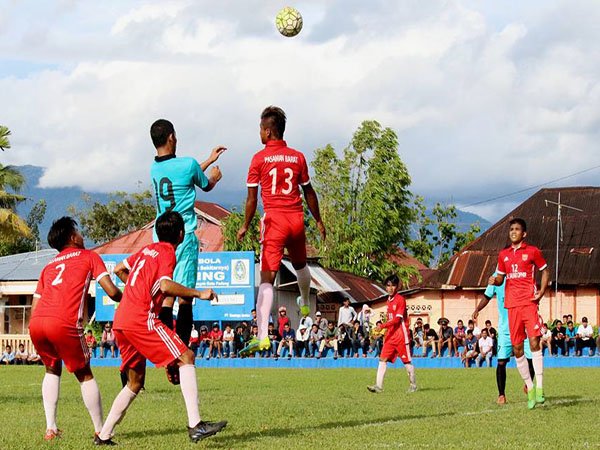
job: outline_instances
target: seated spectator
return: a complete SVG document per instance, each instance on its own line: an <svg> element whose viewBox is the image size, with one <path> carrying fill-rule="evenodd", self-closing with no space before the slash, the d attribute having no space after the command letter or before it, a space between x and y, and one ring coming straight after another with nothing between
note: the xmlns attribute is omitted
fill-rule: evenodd
<svg viewBox="0 0 600 450"><path fill-rule="evenodd" d="M574 327L574 323L571 321L567 321L567 328L565 334L565 341L566 351L567 357L571 352L571 348L574 355L576 353L577 330Z"/></svg>
<svg viewBox="0 0 600 450"><path fill-rule="evenodd" d="M105 323L104 329L102 333L101 342L100 357L103 358L106 356L104 350L110 350L112 359L115 357L115 350L116 346L114 332L112 331L112 327L110 323Z"/></svg>
<svg viewBox="0 0 600 450"><path fill-rule="evenodd" d="M97 347L97 341L91 329L88 329L86 333L85 340L87 347L89 351L90 357L96 357Z"/></svg>
<svg viewBox="0 0 600 450"><path fill-rule="evenodd" d="M454 349L454 337L452 328L449 325L449 320L443 318L438 321L438 324L441 325L439 332L438 351L440 357L445 346L448 350L447 356L450 357L452 356Z"/></svg>
<svg viewBox="0 0 600 450"><path fill-rule="evenodd" d="M281 336L277 329L274 326L273 322L268 323L268 335L271 345L270 349L266 351L265 357L270 355L274 357L276 356L279 344L281 340Z"/></svg>
<svg viewBox="0 0 600 450"><path fill-rule="evenodd" d="M562 323L565 324L568 322L568 317L567 315L563 315L563 318Z"/></svg>
<svg viewBox="0 0 600 450"><path fill-rule="evenodd" d="M381 352L383 344L383 339L386 329L381 328L382 322L381 320L378 320L375 327L371 327L370 332L369 341L370 339L370 352L375 352L375 356L378 356Z"/></svg>
<svg viewBox="0 0 600 450"><path fill-rule="evenodd" d="M465 367L467 368L471 366L471 362L475 361L478 355L477 349L478 345L478 340L474 335L472 329L467 329L465 343L465 348L461 359Z"/></svg>
<svg viewBox="0 0 600 450"><path fill-rule="evenodd" d="M493 348L494 344L493 339L489 336L487 327L481 330L481 336L478 341L478 354L476 358L476 363L478 367L480 367L485 359L487 367L491 367L491 361L493 353Z"/></svg>
<svg viewBox="0 0 600 450"><path fill-rule="evenodd" d="M471 319L468 321L468 325L467 329L472 331L474 337L478 339L479 339L481 332L481 330L476 326L475 322Z"/></svg>
<svg viewBox="0 0 600 450"><path fill-rule="evenodd" d="M347 356L351 356L352 349L352 345L349 333L348 333L346 324L342 324L338 326L338 354L342 357Z"/></svg>
<svg viewBox="0 0 600 450"><path fill-rule="evenodd" d="M6 345L5 350L0 358L0 364L9 365L15 364L14 363L15 358L15 354L13 351L11 346L10 345Z"/></svg>
<svg viewBox="0 0 600 450"><path fill-rule="evenodd" d="M295 342L295 349L297 357L307 357L309 351L308 346L309 348L309 341L310 333L308 329L304 325L300 325L296 333Z"/></svg>
<svg viewBox="0 0 600 450"><path fill-rule="evenodd" d="M334 348L334 359L338 359L338 329L334 326L333 322L329 322L327 328L319 348L319 352L317 356L317 359L321 358L325 349L328 348Z"/></svg>
<svg viewBox="0 0 600 450"><path fill-rule="evenodd" d="M310 332L309 339L309 357L314 357L319 350L321 342L323 339L323 333L315 322L314 322Z"/></svg>
<svg viewBox="0 0 600 450"><path fill-rule="evenodd" d="M457 322L457 325L454 330L454 347L458 357L458 347L465 347L466 335L466 328L463 322L460 318Z"/></svg>
<svg viewBox="0 0 600 450"><path fill-rule="evenodd" d="M541 332L542 334L540 338L540 342L541 350L545 349L544 348L544 347L548 348L549 355L554 354L552 347L552 333L548 328L546 323L542 324Z"/></svg>
<svg viewBox="0 0 600 450"><path fill-rule="evenodd" d="M199 343L198 356L202 359L204 356L205 352L208 352L210 345L210 333L208 328L205 324L200 327L199 338Z"/></svg>
<svg viewBox="0 0 600 450"><path fill-rule="evenodd" d="M16 365L23 365L27 364L28 354L23 343L19 343L18 350L16 351L14 360Z"/></svg>
<svg viewBox="0 0 600 450"><path fill-rule="evenodd" d="M428 348L431 347L432 351L432 358L436 357L436 353L439 339L437 333L431 328L429 324L424 324L423 329L425 338L423 346L423 357L425 357L427 353Z"/></svg>
<svg viewBox="0 0 600 450"><path fill-rule="evenodd" d="M423 325L423 324L421 317L417 318L415 326L413 330L413 337L414 347L419 348L423 347L424 340Z"/></svg>
<svg viewBox="0 0 600 450"><path fill-rule="evenodd" d="M229 358L234 356L234 332L231 325L227 324L223 333L223 356Z"/></svg>
<svg viewBox="0 0 600 450"><path fill-rule="evenodd" d="M239 355L239 353L245 346L247 341L246 340L244 336L244 329L242 325L238 325L235 330L234 341L234 357Z"/></svg>
<svg viewBox="0 0 600 450"><path fill-rule="evenodd" d="M290 328L291 326L290 321L288 316L287 315L287 310L285 306L280 306L278 310L279 314L278 321L278 330L280 335L283 336L284 329L285 323L290 324Z"/></svg>
<svg viewBox="0 0 600 450"><path fill-rule="evenodd" d="M589 353L591 357L595 353L596 345L593 336L594 331L592 326L588 324L587 317L583 317L581 325L577 329L577 338L576 343L577 351L577 355L581 357L583 348L589 348Z"/></svg>
<svg viewBox="0 0 600 450"><path fill-rule="evenodd" d="M573 321L573 317L572 314L568 314L567 317L567 324L568 322L569 321Z"/></svg>
<svg viewBox="0 0 600 450"><path fill-rule="evenodd" d="M318 310L315 314L315 319L314 323L318 324L319 329L323 332L323 335L327 329L328 325L328 320L322 317L322 313Z"/></svg>
<svg viewBox="0 0 600 450"><path fill-rule="evenodd" d="M37 365L37 364L41 365L43 364L41 358L34 348L32 346L32 349L28 357L27 363L31 365Z"/></svg>
<svg viewBox="0 0 600 450"><path fill-rule="evenodd" d="M295 331L291 327L289 321L284 324L283 332L281 341L275 358L279 358L281 355L284 347L288 349L288 359L291 359L292 355L294 351Z"/></svg>
<svg viewBox="0 0 600 450"><path fill-rule="evenodd" d="M256 309L252 309L251 312L251 314L252 318L251 318L249 326L250 326L250 330L253 326L258 326L257 319L257 313Z"/></svg>
<svg viewBox="0 0 600 450"><path fill-rule="evenodd" d="M361 329L364 335L368 337L370 330L370 321L372 313L371 308L367 305L363 305L362 309L358 314L356 320L358 322Z"/></svg>
<svg viewBox="0 0 600 450"><path fill-rule="evenodd" d="M223 333L219 326L217 322L213 323L211 332L209 334L210 343L209 344L209 351L206 360L210 359L212 355L216 352L216 357L221 359L222 353L222 345Z"/></svg>
<svg viewBox="0 0 600 450"><path fill-rule="evenodd" d="M308 316L308 312L307 314L303 314L300 320L298 328L299 330L301 326L304 326L307 330L307 332L309 332L312 326L313 322L312 318Z"/></svg>
<svg viewBox="0 0 600 450"><path fill-rule="evenodd" d="M353 352L355 357L358 357L361 352L363 357L367 356L369 345L368 335L366 335L360 325L358 320L354 322L354 324L349 333Z"/></svg>
<svg viewBox="0 0 600 450"><path fill-rule="evenodd" d="M485 323L485 329L487 329L489 338L492 338L494 344L493 349L493 355L495 355L497 351L497 331L492 325L490 320L486 320Z"/></svg>
<svg viewBox="0 0 600 450"><path fill-rule="evenodd" d="M194 357L197 357L197 355L200 343L200 339L199 334L197 329L196 329L194 324L192 324L192 328L189 341L188 346L192 351L194 353Z"/></svg>
<svg viewBox="0 0 600 450"><path fill-rule="evenodd" d="M551 331L552 339L552 347L556 356L559 349L563 356L568 355L568 352L566 344L566 329L564 326L562 321L557 320L555 328Z"/></svg>

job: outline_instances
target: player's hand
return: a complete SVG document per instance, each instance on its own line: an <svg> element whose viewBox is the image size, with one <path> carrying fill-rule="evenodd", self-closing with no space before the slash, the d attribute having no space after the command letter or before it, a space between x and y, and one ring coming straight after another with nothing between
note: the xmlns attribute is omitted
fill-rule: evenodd
<svg viewBox="0 0 600 450"><path fill-rule="evenodd" d="M200 294L198 298L205 300L213 300L217 302L218 302L218 297L216 293L213 289L206 289L198 292Z"/></svg>
<svg viewBox="0 0 600 450"><path fill-rule="evenodd" d="M212 149L212 150L209 158L211 162L211 164L215 162L219 159L220 155L227 150L227 148L223 146L218 146Z"/></svg>
<svg viewBox="0 0 600 450"><path fill-rule="evenodd" d="M489 277L488 281L488 285L495 285L495 283L496 277L492 275L492 276Z"/></svg>
<svg viewBox="0 0 600 450"><path fill-rule="evenodd" d="M222 173L220 170L219 166L214 166L210 168L209 177L214 180L215 183L219 181L222 177Z"/></svg>
<svg viewBox="0 0 600 450"><path fill-rule="evenodd" d="M316 225L323 241L327 240L326 239L326 229L322 221L318 221Z"/></svg>
<svg viewBox="0 0 600 450"><path fill-rule="evenodd" d="M544 292L541 292L541 291L537 293L533 300L533 301L537 303L538 302L543 298L544 294Z"/></svg>
<svg viewBox="0 0 600 450"><path fill-rule="evenodd" d="M241 242L244 238L247 232L247 227L244 226L240 228L237 233L237 240Z"/></svg>
<svg viewBox="0 0 600 450"><path fill-rule="evenodd" d="M472 316L471 316L473 320L476 320L478 316L479 312L480 311L476 310L472 313Z"/></svg>

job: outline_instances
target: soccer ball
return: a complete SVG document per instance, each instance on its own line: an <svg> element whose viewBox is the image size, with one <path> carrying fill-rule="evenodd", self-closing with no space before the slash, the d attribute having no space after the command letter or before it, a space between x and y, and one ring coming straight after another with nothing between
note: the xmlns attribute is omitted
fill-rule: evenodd
<svg viewBox="0 0 600 450"><path fill-rule="evenodd" d="M295 8L289 7L285 7L277 14L276 19L276 25L279 32L283 35L287 37L292 37L297 35L301 31L303 24L303 20L301 14Z"/></svg>

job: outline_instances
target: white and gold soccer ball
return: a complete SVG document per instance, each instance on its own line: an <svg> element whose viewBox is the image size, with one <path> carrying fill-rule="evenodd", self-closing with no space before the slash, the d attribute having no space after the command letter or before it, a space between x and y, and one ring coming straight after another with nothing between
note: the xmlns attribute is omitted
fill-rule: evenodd
<svg viewBox="0 0 600 450"><path fill-rule="evenodd" d="M289 7L285 7L277 14L276 19L276 25L278 30L283 36L290 37L296 36L301 30L303 25L303 20L301 14L295 8Z"/></svg>

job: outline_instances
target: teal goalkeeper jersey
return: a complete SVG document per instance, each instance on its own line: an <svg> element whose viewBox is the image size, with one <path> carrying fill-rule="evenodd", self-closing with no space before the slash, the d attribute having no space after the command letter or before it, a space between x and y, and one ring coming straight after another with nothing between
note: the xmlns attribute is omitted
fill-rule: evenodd
<svg viewBox="0 0 600 450"><path fill-rule="evenodd" d="M190 157L175 157L175 154L163 157L156 157L151 169L151 177L157 203L157 217L165 212L173 210L179 212L185 221L185 233L193 232L197 227L197 219L194 212L194 203L196 198L195 187L197 186L204 190L208 185L209 181L196 160Z"/></svg>
<svg viewBox="0 0 600 450"><path fill-rule="evenodd" d="M504 334L508 335L509 331L508 312L504 305L505 293L505 280L502 285L498 286L492 285L488 285L484 293L485 297L492 298L495 294L498 304L498 334L500 335Z"/></svg>

